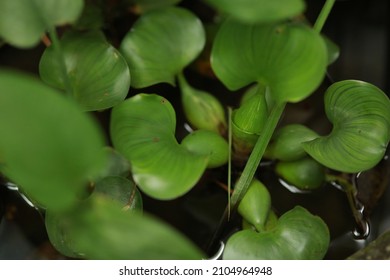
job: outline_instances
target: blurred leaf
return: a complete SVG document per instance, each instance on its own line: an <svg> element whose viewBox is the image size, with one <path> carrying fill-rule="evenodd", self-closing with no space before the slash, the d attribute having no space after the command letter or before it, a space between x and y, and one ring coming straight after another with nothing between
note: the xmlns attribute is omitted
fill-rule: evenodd
<svg viewBox="0 0 390 280"><path fill-rule="evenodd" d="M101 259L144 260L171 259L175 260L182 259L202 259L204 256L200 250L185 237L174 229L158 220L146 214L141 215L138 211L125 212L121 211L117 204L100 195L95 195L70 212L56 215L56 219L50 219L46 218L46 226L51 229L48 237L61 237L58 241L51 239L53 245L60 244L63 239L62 246L71 245L70 249L77 251L79 256L88 259ZM62 231L62 237L58 234ZM61 252L65 253L66 249Z"/></svg>
<svg viewBox="0 0 390 280"><path fill-rule="evenodd" d="M102 33L95 31L85 33L66 33L61 40L61 44L63 56L73 92L73 97L87 110L101 110L109 108L123 101L127 95L130 85L130 73L126 62L119 52L106 41ZM60 66L54 48L49 46L44 53L41 59L39 67L41 78L47 83L53 86L65 90L65 86Z"/></svg>
<svg viewBox="0 0 390 280"><path fill-rule="evenodd" d="M79 107L65 98L55 90L46 86L39 81L28 76L14 72L2 70L0 74L0 157L4 163L0 168L3 173L12 181L21 186L24 191L40 204L55 209L64 209L74 204L80 194L84 191L89 179L98 174L104 165L105 157L102 148L104 144L103 135L92 119L87 115L81 112Z"/></svg>
<svg viewBox="0 0 390 280"><path fill-rule="evenodd" d="M309 96L321 83L325 75L327 60L327 49L321 36L307 26L295 23L286 23L255 25L247 25L228 20L221 27L215 40L211 56L212 68L220 80L231 90L237 90L254 82L268 86L273 99L279 102L298 102Z"/></svg>
<svg viewBox="0 0 390 280"><path fill-rule="evenodd" d="M132 86L136 88L140 88L164 82L174 85L176 76L190 63L199 55L205 44L205 32L201 22L196 16L186 9L175 7L169 7L162 9L155 10L141 16L124 38L121 44L120 49L127 61L129 65L132 76Z"/></svg>
<svg viewBox="0 0 390 280"><path fill-rule="evenodd" d="M291 18L292 17L300 15L305 9L305 0L242 0L238 1L224 0L204 0L210 5L240 21L250 23L269 22L273 22Z"/></svg>
<svg viewBox="0 0 390 280"><path fill-rule="evenodd" d="M134 9L137 13L141 14L152 10L164 8L164 7L173 5L177 4L183 0L157 0L159 1L153 0L126 0L131 3L135 6Z"/></svg>
<svg viewBox="0 0 390 280"><path fill-rule="evenodd" d="M44 33L57 25L62 25L75 22L81 14L83 8L84 2L83 0L0 0L0 37L2 37L9 43L17 47L28 48L37 45Z"/></svg>
<svg viewBox="0 0 390 280"><path fill-rule="evenodd" d="M100 194L104 195L108 198L113 200L119 202L122 207L122 210L131 210L136 209L142 211L143 206L141 194L139 192L134 183L126 178L118 176L108 176L99 181L96 185L92 195Z"/></svg>
<svg viewBox="0 0 390 280"><path fill-rule="evenodd" d="M325 94L325 109L327 117L333 124L333 131L327 136L319 137L307 142L302 143L305 151L316 160L327 167L336 170L349 173L355 173L370 169L376 165L384 156L388 144L390 140L390 100L380 89L375 86L368 83L354 80L347 80L338 82L329 87Z"/></svg>
<svg viewBox="0 0 390 280"><path fill-rule="evenodd" d="M275 227L269 231L258 233L251 230L242 230L232 235L227 242L223 256L223 259L242 260L259 260L263 259L268 260L287 260L292 259L303 260L322 259L327 251L330 239L329 231L327 226L320 217L313 215L299 205L294 208L280 217Z"/></svg>
<svg viewBox="0 0 390 280"><path fill-rule="evenodd" d="M113 109L111 117L110 133L114 147L130 161L132 174L135 181L141 190L150 196L157 199L172 199L182 195L189 191L198 181L206 168L208 161L208 156L201 154L195 154L177 143L175 136L176 121L175 112L171 104L163 97L153 94L139 94L128 99Z"/></svg>
<svg viewBox="0 0 390 280"><path fill-rule="evenodd" d="M338 45L337 45L331 40L327 37L326 36L322 36L326 45L328 53L328 65L332 64L333 63L339 58L340 54L340 49Z"/></svg>

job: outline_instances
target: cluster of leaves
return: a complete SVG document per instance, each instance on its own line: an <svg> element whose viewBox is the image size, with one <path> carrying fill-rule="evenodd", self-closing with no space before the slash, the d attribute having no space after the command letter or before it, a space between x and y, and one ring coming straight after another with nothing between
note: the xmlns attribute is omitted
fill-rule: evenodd
<svg viewBox="0 0 390 280"><path fill-rule="evenodd" d="M194 88L185 80L184 71L200 54L206 45L206 32L202 21L190 10L177 6L178 0L153 1L145 0L125 0L139 16L118 47L114 47L99 28L95 17L99 10L92 2L77 0L3 0L0 4L0 37L13 46L27 48L35 46L47 32L52 43L43 53L39 66L40 79L5 69L0 70L0 161L0 172L19 186L21 191L38 207L45 210L46 224L51 243L64 255L77 258L134 259L201 259L205 254L174 229L142 212L142 194L161 200L178 198L193 188L207 169L226 165L232 157L248 160L230 201L233 210L237 207L248 228L232 236L227 243L223 258L298 259L316 259L324 257L329 241L329 232L324 222L299 206L278 218L272 211L270 197L265 187L253 177L263 155L281 161L276 171L298 187L307 188L321 184L325 167L345 172L358 172L374 167L383 156L390 137L390 101L381 90L372 85L357 81L342 81L331 86L325 95L326 113L334 128L330 135L321 137L309 129L298 125L274 131L287 102L298 102L309 96L322 82L328 65L334 61L331 50L333 45L320 34L320 26L312 27L299 17L306 10L303 0L253 1L204 0L212 8L225 15L212 42L210 61L215 75L231 92L252 86L227 122L223 105L210 93ZM157 94L140 93L127 98L130 87L140 89L160 83L179 85L184 112L194 130L179 143L175 136L176 121L175 110L168 100ZM113 147L108 147L104 134L89 112L111 109L110 136ZM64 34L59 39L55 27L68 24ZM313 170L320 175L317 181L300 174L312 174Z"/></svg>

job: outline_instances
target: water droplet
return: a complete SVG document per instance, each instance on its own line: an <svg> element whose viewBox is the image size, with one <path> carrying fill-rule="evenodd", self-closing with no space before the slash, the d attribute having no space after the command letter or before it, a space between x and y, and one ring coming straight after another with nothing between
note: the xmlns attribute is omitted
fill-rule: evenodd
<svg viewBox="0 0 390 280"><path fill-rule="evenodd" d="M352 233L354 238L357 239L366 239L369 237L370 233L370 223L366 219L362 219L361 224L356 226Z"/></svg>
<svg viewBox="0 0 390 280"><path fill-rule="evenodd" d="M302 193L302 194L306 193L310 193L310 191L300 189L295 186L288 183L282 179L280 178L278 178L278 180L282 186L289 190L290 192L295 193Z"/></svg>

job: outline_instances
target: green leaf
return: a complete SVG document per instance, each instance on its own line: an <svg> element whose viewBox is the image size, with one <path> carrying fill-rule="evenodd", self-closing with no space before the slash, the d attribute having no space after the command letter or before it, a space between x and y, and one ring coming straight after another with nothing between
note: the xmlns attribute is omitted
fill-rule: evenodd
<svg viewBox="0 0 390 280"><path fill-rule="evenodd" d="M175 137L176 119L174 110L171 104L163 97L153 94L140 94L128 99L113 109L111 117L110 133L114 147L130 161L132 174L135 181L142 191L152 197L158 199L173 199L182 195L189 191L196 183L200 178L208 163L208 157L203 154L195 154L184 147L179 145Z"/></svg>
<svg viewBox="0 0 390 280"><path fill-rule="evenodd" d="M142 212L143 205L142 198L140 193L136 187L134 183L126 178L118 176L107 176L101 180L97 183L92 194L92 196L99 194L105 195L106 197L115 201L119 202L122 207L122 210L126 211L136 209Z"/></svg>
<svg viewBox="0 0 390 280"><path fill-rule="evenodd" d="M119 259L126 260L130 259L137 260L174 259L200 259L204 258L204 254L189 240L177 231L166 224L149 215L145 214L141 215L138 211L121 211L119 205L103 196L97 195L90 198L71 211L64 213L56 214L50 213L46 218L46 224L51 242L63 253L71 251L74 255L88 259Z"/></svg>
<svg viewBox="0 0 390 280"><path fill-rule="evenodd" d="M339 46L335 44L332 40L327 37L323 35L322 38L323 36L324 41L326 44L328 55L328 65L329 65L333 63L339 58L340 54L340 50Z"/></svg>
<svg viewBox="0 0 390 280"><path fill-rule="evenodd" d="M132 87L140 88L164 82L174 85L176 76L199 55L205 44L205 32L201 22L196 16L186 9L175 7L169 7L162 9L155 10L141 16L131 29L126 35L121 44L120 49L128 63L132 74Z"/></svg>
<svg viewBox="0 0 390 280"><path fill-rule="evenodd" d="M301 0L242 0L238 1L224 0L205 0L210 5L240 21L249 23L270 22L278 21L297 16L303 12L305 8L305 1Z"/></svg>
<svg viewBox="0 0 390 280"><path fill-rule="evenodd" d="M242 230L232 235L227 242L223 256L223 259L250 260L260 259L271 260L286 260L290 259L303 260L322 259L327 251L330 239L329 231L327 226L320 217L313 215L299 205L294 208L280 217L275 227L268 231L259 233L251 230Z"/></svg>
<svg viewBox="0 0 390 280"><path fill-rule="evenodd" d="M85 33L66 33L61 40L61 46L67 74L71 83L73 97L87 110L101 110L109 108L123 101L127 95L130 85L130 73L126 61L117 50L106 41L102 33L95 31ZM45 82L59 89L65 89L65 83L53 45L45 50L40 62L39 69L41 77Z"/></svg>
<svg viewBox="0 0 390 280"><path fill-rule="evenodd" d="M304 150L316 160L329 168L340 171L352 173L367 170L373 167L383 158L390 139L390 100L380 89L375 86L365 82L353 80L347 80L338 82L329 87L325 94L325 109L327 117L333 124L333 128L331 132L328 136L319 137L311 141L303 143Z"/></svg>
<svg viewBox="0 0 390 280"><path fill-rule="evenodd" d="M243 199L239 202L238 209L239 214L248 222L256 228L256 230L260 232L263 231L268 219L269 214L271 210L271 197L269 193L267 188L258 180L254 179L250 185Z"/></svg>
<svg viewBox="0 0 390 280"><path fill-rule="evenodd" d="M304 190L313 190L319 188L325 181L325 170L323 166L316 161L309 157L305 157L297 160L285 162L283 161L277 163L275 169L276 173L280 176L286 181L299 189Z"/></svg>
<svg viewBox="0 0 390 280"><path fill-rule="evenodd" d="M17 47L28 48L37 45L44 32L52 28L57 25L62 25L75 22L81 14L83 8L84 2L83 0L2 0L0 3L0 37L2 37L9 43Z"/></svg>
<svg viewBox="0 0 390 280"><path fill-rule="evenodd" d="M85 190L86 185L91 178L99 173L104 165L105 157L103 150L104 143L103 136L96 124L89 116L81 112L78 106L64 97L57 91L48 87L32 77L10 71L0 70L0 157L4 165L0 166L1 172L17 184L29 195L41 205L54 209L63 209L72 205Z"/></svg>
<svg viewBox="0 0 390 280"><path fill-rule="evenodd" d="M205 130L197 130L190 134L189 134L182 140L181 145L187 149L195 154L203 155L208 156L208 163L207 168L213 168L220 167L228 162L229 146L226 140L220 135L213 131Z"/></svg>
<svg viewBox="0 0 390 280"><path fill-rule="evenodd" d="M270 142L265 153L265 157L273 159L277 159L283 161L294 161L302 158L307 155L302 145L303 142L309 141L314 139L318 137L317 133L305 126L301 124L289 124L277 130Z"/></svg>
<svg viewBox="0 0 390 280"><path fill-rule="evenodd" d="M299 102L308 96L319 86L325 75L327 60L327 49L321 36L306 25L295 23L288 23L248 25L238 23L232 20L227 20L221 27L215 39L212 50L211 59L212 68L220 80L231 90L237 90L254 82L268 86L273 99L279 102Z"/></svg>

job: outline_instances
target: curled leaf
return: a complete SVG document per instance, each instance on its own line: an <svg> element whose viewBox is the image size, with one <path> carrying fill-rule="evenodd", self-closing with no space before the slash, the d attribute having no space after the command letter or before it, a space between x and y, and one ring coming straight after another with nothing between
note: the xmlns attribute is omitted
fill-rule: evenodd
<svg viewBox="0 0 390 280"><path fill-rule="evenodd" d="M172 199L181 196L190 190L200 178L204 171L208 163L208 157L204 153L200 154L195 154L179 144L175 137L176 119L174 110L171 104L163 97L153 94L139 94L114 107L111 117L110 133L115 148L129 160L133 177L135 181L141 190L150 196L159 199Z"/></svg>
<svg viewBox="0 0 390 280"><path fill-rule="evenodd" d="M327 117L333 124L333 128L331 132L328 136L319 137L313 140L303 143L304 150L316 160L322 164L332 169L344 172L352 173L367 170L375 166L383 157L390 139L390 100L380 89L368 83L354 80L346 80L332 84L325 94L325 109Z"/></svg>

